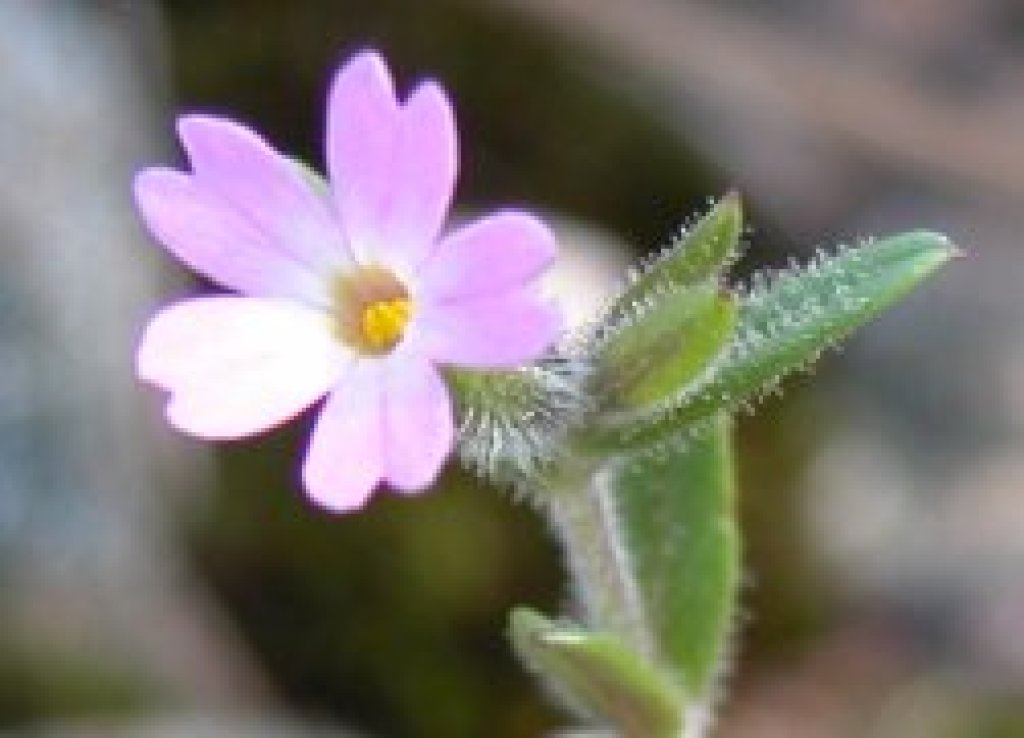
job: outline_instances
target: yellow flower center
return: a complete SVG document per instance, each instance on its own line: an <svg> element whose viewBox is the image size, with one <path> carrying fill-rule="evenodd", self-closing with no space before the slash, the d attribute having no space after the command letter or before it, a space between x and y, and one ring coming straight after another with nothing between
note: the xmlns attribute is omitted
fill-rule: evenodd
<svg viewBox="0 0 1024 738"><path fill-rule="evenodd" d="M370 303L363 308L360 321L361 336L366 346L376 353L388 350L399 342L411 315L411 301L406 297L396 297Z"/></svg>
<svg viewBox="0 0 1024 738"><path fill-rule="evenodd" d="M333 285L333 312L335 332L339 340L362 354L379 355L387 353L401 341L413 315L414 307L406 288L393 273L375 265L361 267L338 276Z"/></svg>

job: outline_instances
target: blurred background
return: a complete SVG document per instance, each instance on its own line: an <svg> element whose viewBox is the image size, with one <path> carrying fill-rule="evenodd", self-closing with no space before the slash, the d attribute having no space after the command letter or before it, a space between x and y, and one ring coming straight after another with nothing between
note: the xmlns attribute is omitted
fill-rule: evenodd
<svg viewBox="0 0 1024 738"><path fill-rule="evenodd" d="M456 100L464 154L458 201L468 210L518 202L546 211L558 225L565 253L560 291L576 311L600 299L625 261L659 247L689 215L732 186L743 192L753 226L740 275L858 237L918 227L946 230L968 255L853 341L740 425L742 508L748 543L745 612L718 735L725 737L1020 738L1024 733L1024 296L1024 4L1018 0L630 0L167 0L3 0L0 17L0 734L14 736L420 736L517 738L540 735L565 724L515 664L501 633L509 606L524 602L555 612L566 599L560 557L533 512L451 467L436 492L410 501L380 494L365 513L335 519L313 512L302 501L295 473L310 419L251 442L210 447L174 435L162 425L159 396L139 386L131 373L135 341L153 308L201 288L144 234L130 200L130 177L141 165L181 161L173 137L174 115L187 109L223 113L260 129L281 148L319 165L325 89L337 62L365 45L384 50L405 89L424 74L441 78Z"/></svg>

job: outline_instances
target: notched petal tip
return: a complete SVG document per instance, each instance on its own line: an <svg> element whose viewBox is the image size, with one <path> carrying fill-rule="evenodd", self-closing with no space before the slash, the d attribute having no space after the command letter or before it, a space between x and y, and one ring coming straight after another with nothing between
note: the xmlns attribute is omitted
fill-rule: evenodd
<svg viewBox="0 0 1024 738"><path fill-rule="evenodd" d="M419 82L405 100L404 106L407 110L411 109L422 111L418 118L429 116L440 121L453 132L456 127L455 120L456 120L453 102L442 85L437 80L428 78Z"/></svg>
<svg viewBox="0 0 1024 738"><path fill-rule="evenodd" d="M164 411L165 418L170 426L184 434L205 441L235 441L253 437L270 430L270 427L256 427L224 424L223 419L213 422L202 409L196 407L196 401L185 394L172 393L168 398Z"/></svg>
<svg viewBox="0 0 1024 738"><path fill-rule="evenodd" d="M279 156L270 144L252 128L233 120L205 114L186 114L179 117L176 122L176 130L194 171L207 170L219 170L225 163L225 156L229 156L228 163L232 161L231 153L240 149L258 151L259 155L274 158Z"/></svg>
<svg viewBox="0 0 1024 738"><path fill-rule="evenodd" d="M261 140L263 139L254 129L234 119L207 113L196 112L180 114L176 119L174 128L183 142L192 139L223 135L242 134Z"/></svg>
<svg viewBox="0 0 1024 738"><path fill-rule="evenodd" d="M184 142L192 138L198 137L220 130L225 126L234 124L227 120L216 116L200 113L187 113L178 116L175 122L175 128L180 140Z"/></svg>
<svg viewBox="0 0 1024 738"><path fill-rule="evenodd" d="M427 490L434 484L454 446L455 434L453 407L447 386L437 369L429 361L411 356L395 361L387 371L384 433L385 453L384 476L390 487L399 493L413 494Z"/></svg>
<svg viewBox="0 0 1024 738"><path fill-rule="evenodd" d="M371 47L367 47L351 54L348 59L341 67L341 71L363 69L370 71L376 74L382 74L390 78L390 68L383 54L377 49Z"/></svg>
<svg viewBox="0 0 1024 738"><path fill-rule="evenodd" d="M382 426L383 422L380 379L372 362L357 362L335 386L326 399L314 426L307 448L302 470L302 482L307 499L316 507L335 513L354 511L365 505L383 478L384 454Z"/></svg>
<svg viewBox="0 0 1024 738"><path fill-rule="evenodd" d="M133 176L131 185L133 197L137 207L144 218L155 207L160 206L169 188L178 189L189 176L183 172L165 166L156 166L143 168Z"/></svg>
<svg viewBox="0 0 1024 738"><path fill-rule="evenodd" d="M151 345L151 342L146 340L146 334L144 333L134 357L134 367L137 378L144 383L160 389L168 389L167 383L161 381L158 365L153 356L153 352L147 347Z"/></svg>
<svg viewBox="0 0 1024 738"><path fill-rule="evenodd" d="M443 462L430 477L412 482L400 478L395 480L390 476L385 477L385 481L389 490L406 497L415 496L426 493L433 489L439 478L444 468Z"/></svg>
<svg viewBox="0 0 1024 738"><path fill-rule="evenodd" d="M440 83L433 79L427 79L418 83L406 100L403 106L406 119L406 126L414 129L416 136L406 135L417 148L429 148L434 150L442 157L444 169L449 171L445 176L451 179L445 186L452 189L458 166L458 140L455 110L451 99ZM441 165L441 161L431 161L432 166L437 167Z"/></svg>
<svg viewBox="0 0 1024 738"><path fill-rule="evenodd" d="M330 93L327 116L327 165L338 213L349 238L362 258L415 269L429 253L442 226L454 193L458 164L458 151L454 112L447 97L436 82L423 82L403 104L397 97L393 78L381 56L375 52L362 52L339 70Z"/></svg>
<svg viewBox="0 0 1024 738"><path fill-rule="evenodd" d="M533 277L551 266L558 254L559 249L557 239L554 233L544 220L530 212L515 210L508 210L497 213L507 218L520 229L519 237L511 250L519 253L510 254L508 258L528 258L532 264L535 271Z"/></svg>
<svg viewBox="0 0 1024 738"><path fill-rule="evenodd" d="M376 48L371 46L367 46L358 49L348 54L345 61L341 66L342 69L352 67L361 64L376 64L388 70L388 65L382 52Z"/></svg>
<svg viewBox="0 0 1024 738"><path fill-rule="evenodd" d="M174 330L173 324L177 306L184 302L178 302L165 307L156 313L142 330L137 346L134 359L136 376L142 381L155 387L169 391L173 386L173 371L168 371L165 357L167 353L165 334ZM177 348L176 342L172 341L172 349Z"/></svg>
<svg viewBox="0 0 1024 738"><path fill-rule="evenodd" d="M354 102L358 102L360 97L367 95L375 97L381 96L392 99L397 107L397 100L394 79L386 61L381 53L373 49L365 49L355 54L336 70L331 89L332 112L344 113L344 107Z"/></svg>
<svg viewBox="0 0 1024 738"><path fill-rule="evenodd" d="M406 105L414 99L425 101L429 101L430 104L438 104L443 105L449 109L453 108L452 102L445 89L438 79L428 77L419 80L415 85L406 100Z"/></svg>
<svg viewBox="0 0 1024 738"><path fill-rule="evenodd" d="M339 495L335 486L319 478L309 471L309 462L303 465L302 476L302 484L305 500L313 509L327 514L338 515L353 513L363 509L379 487L379 483L368 486L365 491L354 494Z"/></svg>
<svg viewBox="0 0 1024 738"><path fill-rule="evenodd" d="M257 133L243 125L225 118L197 113L183 114L177 118L175 126L178 137L191 163L193 170L197 169L197 161L205 159L204 152L215 151L225 142L241 137L262 143L262 140Z"/></svg>
<svg viewBox="0 0 1024 738"><path fill-rule="evenodd" d="M349 361L327 328L320 313L282 301L226 296L188 299L158 311L144 331L136 357L136 367L141 379L172 393L166 412L171 425L193 436L209 439L230 439L251 436L283 424L311 406L333 386Z"/></svg>

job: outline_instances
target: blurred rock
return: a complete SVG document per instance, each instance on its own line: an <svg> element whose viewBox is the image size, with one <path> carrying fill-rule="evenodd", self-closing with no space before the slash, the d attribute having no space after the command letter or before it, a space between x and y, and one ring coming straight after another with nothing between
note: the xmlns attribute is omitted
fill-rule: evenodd
<svg viewBox="0 0 1024 738"><path fill-rule="evenodd" d="M237 716L177 716L162 718L151 718L143 721L103 722L62 725L57 724L40 726L31 731L32 738L359 738L361 734L336 728L318 727L287 720L276 716ZM25 733L19 733L20 738L25 738Z"/></svg>
<svg viewBox="0 0 1024 738"><path fill-rule="evenodd" d="M144 239L131 203L131 177L140 162L165 159L151 111L162 102L160 22L153 3L43 3L15 0L0 3L0 224L3 260L0 288L0 577L4 590L0 616L5 667L17 661L37 685L54 684L54 694L24 694L30 681L11 672L0 686L0 701L18 705L3 720L31 718L33 710L61 710L59 666L72 664L74 673L102 672L116 694L133 693L132 700L213 706L249 703L266 697L266 685L220 613L191 575L171 530L172 512L184 502L180 492L200 487L210 480L205 456L168 439L153 401L147 409L133 370L133 349L143 321L167 286L157 273L157 250ZM21 698L5 699L10 689Z"/></svg>

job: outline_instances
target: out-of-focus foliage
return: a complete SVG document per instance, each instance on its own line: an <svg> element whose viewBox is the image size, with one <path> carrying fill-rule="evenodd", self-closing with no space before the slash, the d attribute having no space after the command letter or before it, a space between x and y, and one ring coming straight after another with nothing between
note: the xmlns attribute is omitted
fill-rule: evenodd
<svg viewBox="0 0 1024 738"><path fill-rule="evenodd" d="M262 656L281 690L297 707L333 715L385 735L474 735L497 721L522 734L535 733L552 720L533 698L525 676L520 675L502 639L505 611L513 598L555 598L561 574L544 531L527 508L513 507L495 491L479 489L460 473L448 474L435 494L418 501L386 495L362 515L339 518L325 516L303 502L293 483L294 451L302 432L284 432L258 444L234 447L225 456L225 494L196 534L198 561L222 593L242 629Z"/></svg>

